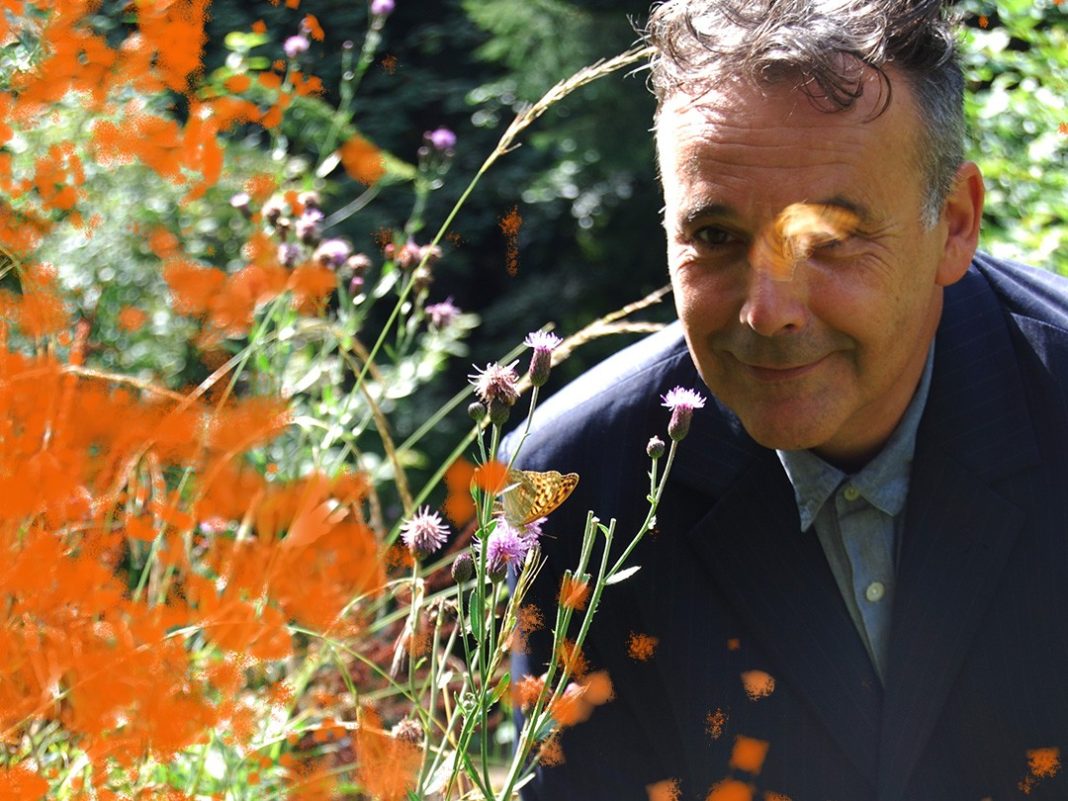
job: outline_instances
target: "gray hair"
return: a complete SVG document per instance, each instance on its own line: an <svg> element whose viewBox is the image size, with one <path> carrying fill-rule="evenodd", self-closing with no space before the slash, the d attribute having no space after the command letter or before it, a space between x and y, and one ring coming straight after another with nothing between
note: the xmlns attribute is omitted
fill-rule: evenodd
<svg viewBox="0 0 1068 801"><path fill-rule="evenodd" d="M876 115L883 113L890 102L892 87L884 68L891 66L903 76L913 93L921 121L921 133L916 144L918 163L925 181L922 215L924 224L931 228L937 221L963 158L963 78L956 49L955 20L949 17L944 0L670 0L654 7L642 36L655 50L650 66L650 85L661 107L665 99L677 91L696 96L711 89L725 76L739 77L756 85L776 84L791 77L817 107L831 112L850 108L862 96L865 73L869 68L878 73L881 100Z"/></svg>

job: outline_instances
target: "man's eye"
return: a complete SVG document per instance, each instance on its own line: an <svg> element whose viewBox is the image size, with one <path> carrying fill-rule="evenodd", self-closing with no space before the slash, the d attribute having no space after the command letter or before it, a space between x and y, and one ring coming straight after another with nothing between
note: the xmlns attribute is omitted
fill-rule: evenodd
<svg viewBox="0 0 1068 801"><path fill-rule="evenodd" d="M693 233L693 238L703 244L709 246L721 246L733 243L737 239L732 233L724 229L711 226L707 226L699 229Z"/></svg>

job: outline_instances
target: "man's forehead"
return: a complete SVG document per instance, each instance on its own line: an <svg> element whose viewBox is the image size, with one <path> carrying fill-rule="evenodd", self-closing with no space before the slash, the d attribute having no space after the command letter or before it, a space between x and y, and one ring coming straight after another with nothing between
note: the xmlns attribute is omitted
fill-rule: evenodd
<svg viewBox="0 0 1068 801"><path fill-rule="evenodd" d="M663 119L672 115L698 113L709 121L727 124L745 117L752 110L769 104L781 111L784 117L798 122L805 120L814 125L835 123L844 117L855 123L872 122L896 106L915 107L912 89L904 75L890 65L881 71L861 64L855 102L847 109L834 107L814 91L812 83L799 74L783 73L773 80L757 81L738 75L713 73L696 76L691 84L677 86L661 99L657 111L655 131L659 131Z"/></svg>

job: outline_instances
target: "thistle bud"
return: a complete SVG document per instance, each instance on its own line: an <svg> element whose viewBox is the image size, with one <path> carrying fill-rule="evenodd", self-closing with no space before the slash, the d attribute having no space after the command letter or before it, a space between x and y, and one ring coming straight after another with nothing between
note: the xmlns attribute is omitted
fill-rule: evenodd
<svg viewBox="0 0 1068 801"><path fill-rule="evenodd" d="M524 341L526 345L533 348L528 373L532 386L539 387L546 383L549 377L552 364L552 352L562 341L558 336L541 330L529 334Z"/></svg>
<svg viewBox="0 0 1068 801"><path fill-rule="evenodd" d="M491 581L496 582L503 581L507 576L508 568L508 564L504 562L487 564L487 574Z"/></svg>
<svg viewBox="0 0 1068 801"><path fill-rule="evenodd" d="M465 551L457 555L452 565L451 571L454 581L461 583L469 580L474 577L475 572L473 558L469 552Z"/></svg>
<svg viewBox="0 0 1068 801"><path fill-rule="evenodd" d="M659 437L655 436L649 440L647 447L647 455L653 459L659 459L664 455L666 446L664 442Z"/></svg>
<svg viewBox="0 0 1068 801"><path fill-rule="evenodd" d="M467 412L470 418L475 422L479 422L485 418L487 411L486 407L480 401L473 401L467 408Z"/></svg>
<svg viewBox="0 0 1068 801"><path fill-rule="evenodd" d="M510 416L511 410L511 406L500 400L495 399L490 402L489 411L489 419L492 424L498 426L502 426L506 423Z"/></svg>
<svg viewBox="0 0 1068 801"><path fill-rule="evenodd" d="M663 406L671 410L672 415L668 428L669 437L674 441L679 441L687 436L694 409L703 408L705 401L703 397L693 390L680 387L675 387L662 397Z"/></svg>

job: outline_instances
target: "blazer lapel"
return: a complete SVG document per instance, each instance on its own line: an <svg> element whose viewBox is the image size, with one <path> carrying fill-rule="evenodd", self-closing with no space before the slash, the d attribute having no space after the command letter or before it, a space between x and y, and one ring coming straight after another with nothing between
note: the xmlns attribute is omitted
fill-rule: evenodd
<svg viewBox="0 0 1068 801"><path fill-rule="evenodd" d="M811 532L801 532L792 488L774 452L757 446L737 426L733 432L715 431L695 420L693 432L680 450L677 479L719 498L708 514L687 534L690 545L749 631L776 663L775 678L807 702L815 719L821 721L841 749L864 775L875 778L878 761L878 739L881 697L880 682L845 607L817 537Z"/></svg>
<svg viewBox="0 0 1068 801"><path fill-rule="evenodd" d="M998 494L997 484L1037 461L1038 449L1008 328L1002 311L985 280L973 271L949 294L937 339L931 392L919 432L911 477L905 528L899 558L880 752L879 801L901 801L916 763L926 747L977 628L994 595L999 576L1024 522L1025 512Z"/></svg>

